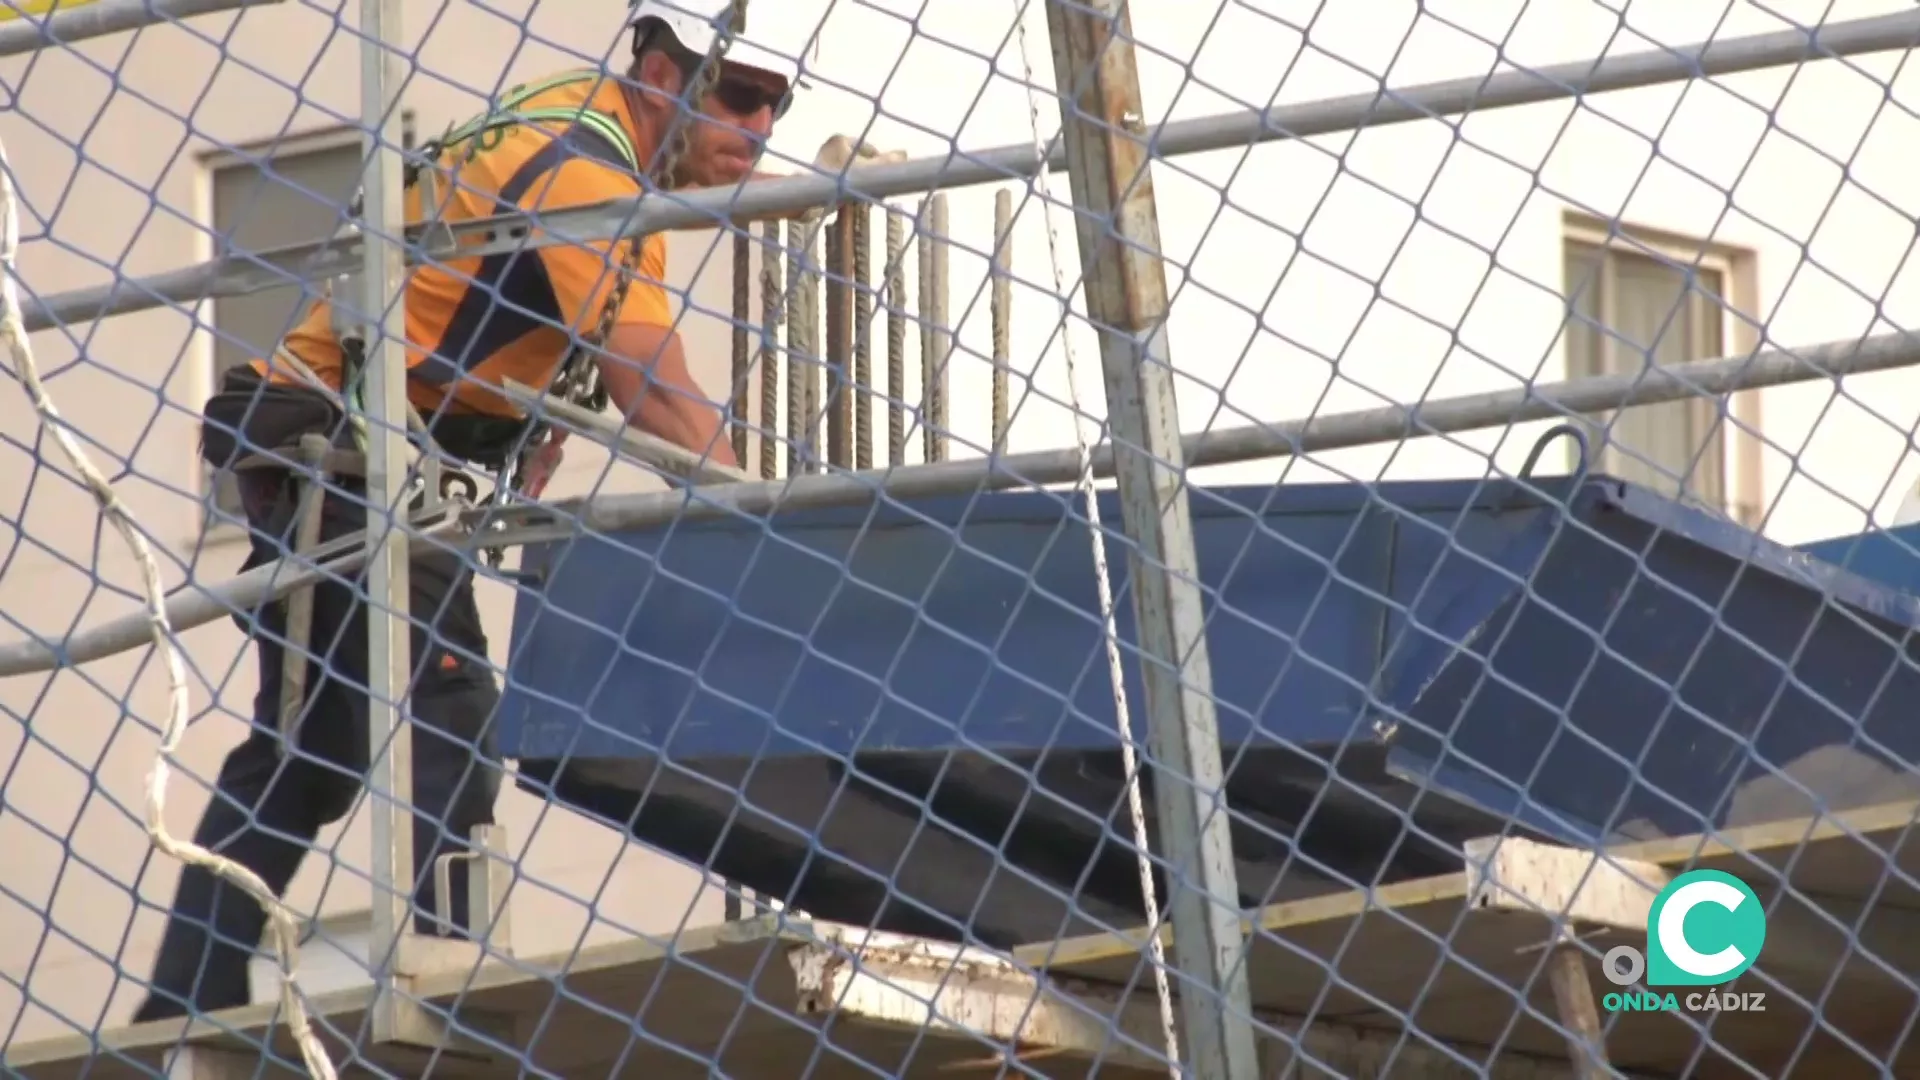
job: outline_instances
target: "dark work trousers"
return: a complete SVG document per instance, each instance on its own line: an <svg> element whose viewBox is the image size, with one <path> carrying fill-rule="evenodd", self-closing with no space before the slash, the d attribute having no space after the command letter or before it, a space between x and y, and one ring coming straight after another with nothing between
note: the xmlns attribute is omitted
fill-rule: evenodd
<svg viewBox="0 0 1920 1080"><path fill-rule="evenodd" d="M260 676L249 735L224 759L213 796L192 839L252 870L282 896L323 826L344 819L357 799L369 768L368 634L363 571L353 583L323 582L314 591L307 701L291 753L282 758L278 718L285 634L284 604L276 602L235 618L254 640ZM457 553L434 551L416 556L410 570L411 656L415 675L405 711L412 721L416 929L427 934L435 931L432 865L439 855L468 849L473 827L491 823L501 777L490 724L499 698L470 576ZM249 961L262 941L267 919L260 904L206 869L184 868L154 967L149 996L134 1016L138 1023L249 1003ZM297 497L280 470L240 472L252 540L248 568L272 561L291 546ZM349 495L328 494L324 507L323 539L360 532L367 523L362 481L339 480ZM454 863L450 931L466 935L469 860ZM202 449L218 465L232 439L210 422ZM243 370L223 388L230 406L236 391L260 401ZM274 447L296 444L298 432L268 423ZM208 408L209 420L220 412L218 395ZM267 395L301 393L274 388Z"/></svg>

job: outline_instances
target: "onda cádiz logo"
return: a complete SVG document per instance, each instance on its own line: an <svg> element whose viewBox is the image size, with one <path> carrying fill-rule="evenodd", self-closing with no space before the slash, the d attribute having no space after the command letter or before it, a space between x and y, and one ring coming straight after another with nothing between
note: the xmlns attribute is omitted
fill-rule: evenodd
<svg viewBox="0 0 1920 1080"><path fill-rule="evenodd" d="M1603 1007L1608 1011L1765 1011L1764 992L1739 993L1709 989L1729 983L1748 970L1757 959L1766 937L1766 914L1754 890L1733 875L1713 870L1699 870L1679 875L1657 895L1649 911L1645 952L1625 944L1611 949L1602 960L1602 970L1608 981L1622 989L1604 994ZM1644 978L1644 990L1633 989Z"/></svg>

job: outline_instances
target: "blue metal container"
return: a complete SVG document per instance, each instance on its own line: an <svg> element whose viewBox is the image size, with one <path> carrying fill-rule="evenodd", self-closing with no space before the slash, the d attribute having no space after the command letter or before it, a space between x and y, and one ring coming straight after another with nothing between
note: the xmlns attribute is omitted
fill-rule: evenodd
<svg viewBox="0 0 1920 1080"><path fill-rule="evenodd" d="M1785 805L1771 773L1819 752L1899 773L1920 751L1896 704L1919 688L1904 638L1920 618L1914 600L1617 481L1599 477L1196 489L1193 512L1244 904L1458 869L1460 840L1507 830L1572 840L1690 832ZM544 582L517 607L501 734L527 785L628 830L633 836L823 917L871 922L900 931L1010 943L1133 923L1141 908L1086 528L1068 493L1026 492L657 528L529 548L522 566ZM1134 733L1146 740L1124 539L1109 540ZM1118 498L1105 492L1102 519L1119 521ZM1812 792L1839 806L1855 791Z"/></svg>

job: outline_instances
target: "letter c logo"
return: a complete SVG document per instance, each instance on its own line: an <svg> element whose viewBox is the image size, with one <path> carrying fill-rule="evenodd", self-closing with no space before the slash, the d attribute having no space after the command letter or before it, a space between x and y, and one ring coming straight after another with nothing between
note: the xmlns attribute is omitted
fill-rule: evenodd
<svg viewBox="0 0 1920 1080"><path fill-rule="evenodd" d="M1751 960L1731 943L1713 954L1704 954L1694 949L1686 937L1685 924L1688 913L1701 904L1713 904L1733 912L1748 900L1748 894L1721 880L1705 879L1690 882L1675 890L1662 906L1657 923L1657 938L1666 958L1683 972L1701 978L1717 978L1728 974Z"/></svg>

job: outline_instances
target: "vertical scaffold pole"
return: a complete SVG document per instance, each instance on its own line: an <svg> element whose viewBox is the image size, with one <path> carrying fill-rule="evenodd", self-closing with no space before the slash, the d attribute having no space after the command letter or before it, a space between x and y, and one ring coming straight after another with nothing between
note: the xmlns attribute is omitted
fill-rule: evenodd
<svg viewBox="0 0 1920 1080"><path fill-rule="evenodd" d="M1101 331L1101 356L1118 490L1126 533L1152 756L1160 848L1169 867L1169 902L1191 1074L1205 1080L1257 1080L1259 1071L1243 952L1239 892L1225 805L1216 713L1188 500L1166 323L1168 299L1130 20L1126 0L1049 0L1047 15L1081 255L1088 317Z"/></svg>
<svg viewBox="0 0 1920 1080"><path fill-rule="evenodd" d="M368 148L363 179L364 311L369 331L364 370L369 544L375 545L366 571L368 641L372 911L369 969L375 977L374 1039L383 1042L402 1040L406 1005L394 991L401 938L410 928L413 875L411 804L411 733L405 719L410 667L408 544L396 520L405 515L408 464L405 346L405 306L396 292L404 280L404 198L398 100L406 68L401 49L401 0L360 0L362 122Z"/></svg>

